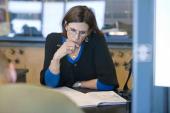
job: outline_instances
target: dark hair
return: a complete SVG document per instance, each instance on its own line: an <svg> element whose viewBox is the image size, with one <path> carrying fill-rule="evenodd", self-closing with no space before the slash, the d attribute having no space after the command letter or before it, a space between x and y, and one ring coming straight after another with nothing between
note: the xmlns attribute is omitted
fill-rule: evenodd
<svg viewBox="0 0 170 113"><path fill-rule="evenodd" d="M96 19L94 14L93 11L86 6L82 6L78 5L80 6L75 6L70 9L66 14L63 19L62 24L63 34L66 35L66 32L65 25L70 23L73 22L84 22L88 24L89 28L89 32L91 33L95 33L99 35L103 35L103 34L99 29L97 25Z"/></svg>

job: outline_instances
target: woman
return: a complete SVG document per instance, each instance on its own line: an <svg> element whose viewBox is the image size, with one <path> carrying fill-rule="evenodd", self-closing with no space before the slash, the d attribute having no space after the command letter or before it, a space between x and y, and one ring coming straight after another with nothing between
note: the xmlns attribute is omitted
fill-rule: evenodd
<svg viewBox="0 0 170 113"><path fill-rule="evenodd" d="M92 11L88 7L84 6L75 6L68 11L65 16L62 22L63 33L52 33L47 36L45 47L45 55L44 66L41 72L41 83L50 87L68 86L69 87L77 87L93 89L102 90L113 90L117 89L118 85L115 68L107 47L105 40L103 35L98 28L96 20L94 15Z"/></svg>

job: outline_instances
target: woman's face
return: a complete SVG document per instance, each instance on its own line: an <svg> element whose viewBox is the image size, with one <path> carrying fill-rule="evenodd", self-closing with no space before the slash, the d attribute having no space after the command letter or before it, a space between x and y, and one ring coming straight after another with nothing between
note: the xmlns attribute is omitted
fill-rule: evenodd
<svg viewBox="0 0 170 113"><path fill-rule="evenodd" d="M67 38L72 41L78 44L79 45L84 41L88 34L88 30L89 28L88 24L87 24L83 22L76 23L78 22L74 22L67 24L65 27L65 28L67 32Z"/></svg>

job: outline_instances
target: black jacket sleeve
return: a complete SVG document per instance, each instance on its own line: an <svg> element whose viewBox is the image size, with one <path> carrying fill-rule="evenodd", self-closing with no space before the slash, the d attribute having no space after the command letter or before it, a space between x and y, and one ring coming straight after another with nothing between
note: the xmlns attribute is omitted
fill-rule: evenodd
<svg viewBox="0 0 170 113"><path fill-rule="evenodd" d="M40 73L40 83L44 85L45 85L44 78L45 72L48 68L55 52L56 52L59 47L58 45L62 44L61 43L61 38L60 34L54 33L52 33L48 35L46 39L45 46L45 55L43 68Z"/></svg>
<svg viewBox="0 0 170 113"><path fill-rule="evenodd" d="M104 36L98 36L93 40L95 52L94 55L94 57L96 69L96 73L98 77L98 80L105 84L109 85L113 85L115 88L115 89L119 87L116 74L116 70L110 54L108 49L107 44L105 40Z"/></svg>

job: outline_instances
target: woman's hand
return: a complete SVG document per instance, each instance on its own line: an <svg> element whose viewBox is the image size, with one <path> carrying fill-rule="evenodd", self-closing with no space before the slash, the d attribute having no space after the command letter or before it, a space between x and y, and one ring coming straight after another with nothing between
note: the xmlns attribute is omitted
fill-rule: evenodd
<svg viewBox="0 0 170 113"><path fill-rule="evenodd" d="M51 61L49 68L52 73L56 74L60 73L60 59L65 56L65 55L70 54L74 52L76 47L79 47L79 45L72 41L68 40L67 41L63 43L63 44L55 53L52 60Z"/></svg>
<svg viewBox="0 0 170 113"><path fill-rule="evenodd" d="M77 46L78 47L80 46L76 43L67 39L66 42L64 42L62 46L56 51L53 57L53 59L59 60L63 57L68 54L72 54L75 50Z"/></svg>

